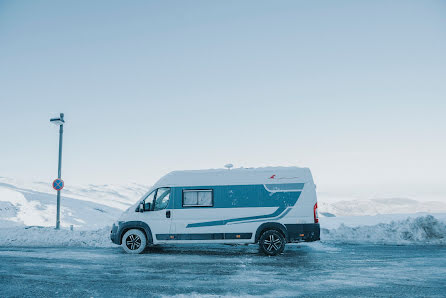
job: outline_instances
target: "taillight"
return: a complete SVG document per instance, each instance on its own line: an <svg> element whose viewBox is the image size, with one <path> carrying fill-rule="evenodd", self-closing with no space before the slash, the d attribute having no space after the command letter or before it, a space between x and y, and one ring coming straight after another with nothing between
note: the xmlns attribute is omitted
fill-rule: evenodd
<svg viewBox="0 0 446 298"><path fill-rule="evenodd" d="M319 222L318 215L317 207L318 209L317 202L314 206L314 223L318 223Z"/></svg>

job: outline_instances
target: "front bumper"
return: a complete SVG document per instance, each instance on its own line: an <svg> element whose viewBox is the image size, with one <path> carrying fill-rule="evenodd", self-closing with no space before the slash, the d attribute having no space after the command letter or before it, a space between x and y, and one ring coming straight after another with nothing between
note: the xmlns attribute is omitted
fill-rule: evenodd
<svg viewBox="0 0 446 298"><path fill-rule="evenodd" d="M288 234L288 242L299 242L303 241L308 242L320 240L320 227L319 223L315 223L311 224L285 224Z"/></svg>
<svg viewBox="0 0 446 298"><path fill-rule="evenodd" d="M119 245L120 245L120 243L118 233L118 226L117 226L114 224L113 223L112 229L110 234L110 238L113 243Z"/></svg>

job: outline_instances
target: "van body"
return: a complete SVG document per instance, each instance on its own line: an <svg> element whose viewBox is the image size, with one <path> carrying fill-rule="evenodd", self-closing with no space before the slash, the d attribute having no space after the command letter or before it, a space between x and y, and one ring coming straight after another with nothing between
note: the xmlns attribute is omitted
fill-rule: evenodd
<svg viewBox="0 0 446 298"><path fill-rule="evenodd" d="M269 167L264 168L217 169L213 170L175 171L164 176L144 195L138 203L128 209L112 227L111 238L113 243L120 245L129 253L141 253L147 245L182 243L212 243L243 244L258 243L261 251L272 256L282 252L286 242L315 241L320 239L320 230L317 213L317 201L315 187L309 168L287 167Z"/></svg>

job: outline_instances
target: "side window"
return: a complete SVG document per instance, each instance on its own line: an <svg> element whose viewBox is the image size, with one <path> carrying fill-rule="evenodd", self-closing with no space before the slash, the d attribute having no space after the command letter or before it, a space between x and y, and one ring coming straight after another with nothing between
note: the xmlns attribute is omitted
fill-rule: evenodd
<svg viewBox="0 0 446 298"><path fill-rule="evenodd" d="M183 207L213 207L213 191L211 190L183 190Z"/></svg>
<svg viewBox="0 0 446 298"><path fill-rule="evenodd" d="M152 191L144 200L144 210L146 211L150 211L148 210L152 209L151 205L153 202L153 200L155 196L156 190Z"/></svg>
<svg viewBox="0 0 446 298"><path fill-rule="evenodd" d="M167 208L169 202L170 196L170 188L159 188L157 191L157 193L154 205L154 211L159 210L161 210Z"/></svg>

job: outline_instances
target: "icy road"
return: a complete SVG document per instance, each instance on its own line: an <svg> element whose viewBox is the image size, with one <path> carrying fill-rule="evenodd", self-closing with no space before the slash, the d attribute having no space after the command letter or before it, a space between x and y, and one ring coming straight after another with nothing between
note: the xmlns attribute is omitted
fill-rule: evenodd
<svg viewBox="0 0 446 298"><path fill-rule="evenodd" d="M283 255L275 257L266 257L258 254L256 246L223 246L219 245L195 247L188 246L152 248L142 255L126 255L118 248L0 248L0 297L21 296L120 297L135 296L139 297L180 295L230 296L234 295L295 296L385 296L389 297L416 296L444 297L446 293L446 246L384 245L314 243L301 245L289 245Z"/></svg>

